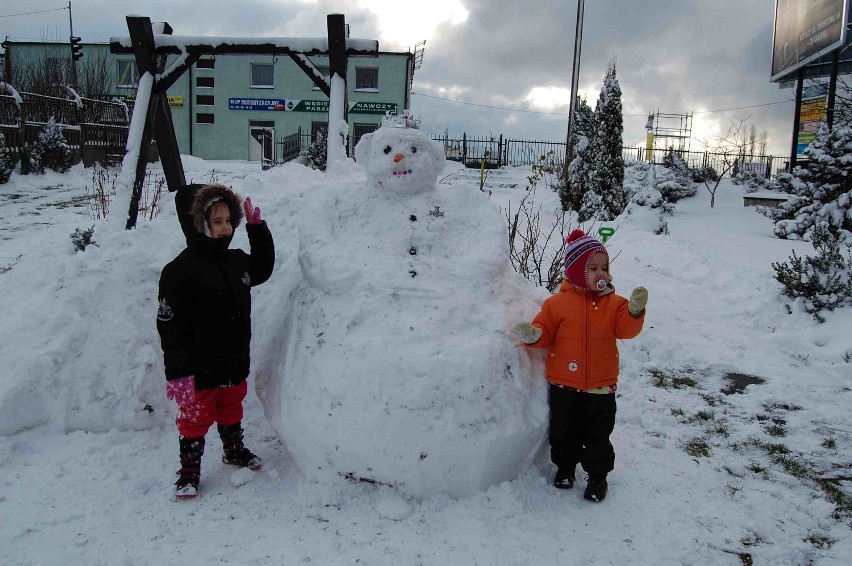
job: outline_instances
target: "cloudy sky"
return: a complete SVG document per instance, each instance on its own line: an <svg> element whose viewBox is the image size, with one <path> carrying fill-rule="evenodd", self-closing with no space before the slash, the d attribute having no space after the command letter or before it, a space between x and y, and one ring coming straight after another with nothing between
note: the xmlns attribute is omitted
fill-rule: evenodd
<svg viewBox="0 0 852 566"><path fill-rule="evenodd" d="M170 23L176 35L317 36L326 35L326 13L344 13L353 37L379 39L380 50L405 50L426 39L423 65L415 75L411 110L422 118L426 131L458 133L562 141L566 136L577 0L431 0L418 2L379 0L195 0L191 2L150 0L71 0L74 30L86 42L106 41L113 35L128 35L124 15L135 14ZM608 61L615 56L624 105L625 145L643 144L648 111L675 114L693 112L692 149L698 150L733 121L743 119L768 133L768 151L777 155L789 155L794 106L792 89L782 90L769 82L775 0L589 0L585 6L580 91L594 108ZM4 2L0 12L0 33L18 41L69 36L66 0L29 0L25 2Z"/></svg>

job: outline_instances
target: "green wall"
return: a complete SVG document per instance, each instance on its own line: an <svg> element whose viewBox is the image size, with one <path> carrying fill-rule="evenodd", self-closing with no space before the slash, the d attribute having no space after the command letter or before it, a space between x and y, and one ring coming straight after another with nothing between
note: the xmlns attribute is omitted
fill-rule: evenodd
<svg viewBox="0 0 852 566"><path fill-rule="evenodd" d="M327 103L328 99L288 56L219 56L213 57L212 69L200 68L198 63L186 72L168 91L176 136L181 152L205 159L234 160L250 160L250 126L253 121L273 125L276 140L301 129L304 134L311 134L312 122L328 122L328 112L299 111ZM347 72L349 105L354 107L348 117L351 136L356 124L367 129L380 124L386 107L404 112L408 99L408 68L412 56L408 53L381 53L376 57L354 57L349 59ZM108 44L84 43L78 69L87 63L102 60L113 77L112 94L128 98L133 98L135 89L119 84L134 82L129 73L135 72L132 55L111 55ZM36 60L48 51L51 57L70 58L69 45L32 42L10 42L6 63L12 65L12 86L15 70L30 60ZM273 65L274 78L272 88L251 87L252 64ZM378 68L378 89L355 89L357 68ZM290 107L295 110L241 109L237 107L253 107L261 99L284 101L283 109ZM312 61L319 67L328 67L328 57L313 57ZM199 114L212 115L213 124L199 123ZM199 82L211 79L213 87L199 86ZM232 99L238 99L236 105L228 105ZM84 97L90 93L80 92Z"/></svg>

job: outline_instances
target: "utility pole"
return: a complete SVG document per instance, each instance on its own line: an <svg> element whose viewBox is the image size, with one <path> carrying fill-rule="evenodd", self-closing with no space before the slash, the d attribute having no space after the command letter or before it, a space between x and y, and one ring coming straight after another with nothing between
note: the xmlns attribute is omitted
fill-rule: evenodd
<svg viewBox="0 0 852 566"><path fill-rule="evenodd" d="M567 182L568 177L569 161L573 148L572 140L573 140L572 132L574 123L574 116L576 101L578 93L578 86L580 70L581 51L584 10L584 0L578 0L578 6L575 32L574 53L572 72L572 77L569 107L569 118L564 167L564 178Z"/></svg>

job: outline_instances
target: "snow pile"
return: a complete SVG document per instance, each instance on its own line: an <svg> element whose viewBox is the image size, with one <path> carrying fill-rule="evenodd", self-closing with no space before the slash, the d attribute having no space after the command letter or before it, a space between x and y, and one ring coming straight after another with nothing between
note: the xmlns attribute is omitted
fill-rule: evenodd
<svg viewBox="0 0 852 566"><path fill-rule="evenodd" d="M93 223L81 209L77 220L38 226L38 237L5 241L0 263L5 268L0 283L0 294L26 299L5 301L3 311L8 324L0 325L0 357L4 360L0 391L0 435L50 422L66 430L144 429L163 423L162 356L155 330L147 325L156 306L156 287L160 269L170 251L165 239L152 224L143 224L137 232L117 231L109 233L106 223L98 223L93 234L97 245L88 246L85 252L75 253L69 236L77 227L89 228ZM77 199L90 173L77 166L65 175L49 172L44 176L16 177L12 189L25 201L36 195L42 200L39 216L26 215L11 221L18 203L6 203L10 216L3 221L10 234L44 222L39 218L69 204L69 187ZM54 186L31 189L36 181ZM157 242L150 246L140 242Z"/></svg>
<svg viewBox="0 0 852 566"><path fill-rule="evenodd" d="M335 174L336 184L314 190L310 204L300 215L298 259L301 272L281 274L294 280L291 293L280 298L283 319L274 341L258 353L258 388L268 418L308 477L326 480L359 479L393 485L409 495L424 496L440 491L457 497L515 477L529 465L543 437L547 418L546 395L540 358L527 356L508 333L514 321L529 319L539 308L526 281L513 272L508 261L503 220L485 193L435 185L444 160L441 148L418 130L386 126L363 138L356 153L369 172L367 179L359 165L350 164L348 175Z"/></svg>
<svg viewBox="0 0 852 566"><path fill-rule="evenodd" d="M771 221L743 204L744 187L722 180L713 209L707 189L677 203L666 235L655 235L650 209L614 220L617 233L608 241L616 287L621 294L643 284L651 293L645 329L636 339L621 342L617 424L612 439L618 457L606 501L599 506L583 500L584 473L573 490L555 490L548 483L555 473L544 452L515 479L455 500L441 493L418 502L399 489L364 483L309 481L269 423L289 421L280 404L263 409L253 390L245 399L247 445L264 459L265 471L251 475L221 464L222 447L213 429L207 437L200 497L190 503L174 501L172 483L179 465L174 403L166 398L155 319L159 270L185 246L170 194L163 194L160 215L125 232L126 205L112 207L115 222L93 222L81 200L93 175L77 165L64 174L14 175L0 191L0 286L4 317L0 332L0 417L6 431L30 428L0 438L2 564L424 564L740 564L803 564L846 566L852 553L852 530L840 504L848 500L852 439L849 428L852 313L848 307L827 313L822 325L801 309L788 314L771 263L815 253L811 242L776 239ZM281 349L282 330L303 331L287 308L299 294L321 304L339 339L356 308L363 310L362 325L351 326L337 372L355 358L356 339L384 344L380 357L390 369L408 352L409 328L449 321L437 336L456 358L472 358L484 339L496 339L488 325L502 328L499 283L489 282L462 309L454 295L430 312L412 296L393 303L387 288L400 285L398 239L380 212L404 208L374 199L364 218L386 229L387 242L363 258L392 276L375 288L388 299L366 311L363 282L380 279L351 266L354 243L342 242L338 263L325 269L352 274L352 301L302 282L299 234L336 235L329 227L310 229L304 214L350 227L357 218L322 214L314 200L341 199L338 210L355 209L350 191L367 194L365 169L349 164L340 178L292 163L264 171L257 163L209 162L182 155L187 181L229 184L260 206L276 241L276 270L271 279L253 290L252 390L260 373L270 374L296 355ZM464 241L459 258L491 257L492 227L461 237L452 225L492 224L480 207L479 172L448 161L436 190L397 199L412 206L441 205L449 242ZM488 174L489 204L496 209L518 205L530 168L501 168ZM337 416L363 395L363 376L323 393ZM441 381L441 354L432 353L428 364L406 374L404 393ZM439 278L425 260L455 274L455 263L434 253L408 257L430 290ZM551 226L559 202L557 194L540 189L527 201L542 209L542 226ZM471 404L470 416L495 406L495 401L467 395L473 379L461 379L457 392ZM94 225L97 246L75 253L68 235ZM328 337L320 346L319 329L301 343L318 351L315 359L332 366ZM534 314L524 293L504 316L513 322ZM728 395L731 373L764 379ZM311 438L323 436L329 412L315 412ZM384 406L376 401L361 417L372 424ZM350 439L332 437L332 427L316 450ZM231 247L248 248L244 229L239 228ZM418 213L417 236L425 243L428 223ZM401 308L410 309L411 324L399 330ZM694 455L689 448L704 441L710 455ZM453 295L471 289L448 277ZM429 441L429 431L417 430L410 443ZM455 462L477 465L473 455L450 457ZM309 257L330 257L330 249L318 246ZM372 239L380 229L346 232ZM526 390L520 386L516 407L523 407ZM298 354L305 368L315 362L306 354ZM264 385L281 387L285 379L265 380ZM628 185L653 181L638 174ZM543 386L543 368L530 375ZM298 373L288 383L302 388Z"/></svg>

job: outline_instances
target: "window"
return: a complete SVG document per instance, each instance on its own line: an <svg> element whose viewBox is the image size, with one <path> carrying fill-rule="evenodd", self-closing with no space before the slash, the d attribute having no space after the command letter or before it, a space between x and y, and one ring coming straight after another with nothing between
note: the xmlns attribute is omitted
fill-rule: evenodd
<svg viewBox="0 0 852 566"><path fill-rule="evenodd" d="M214 118L214 114L210 113L196 113L196 123L201 124L214 124L215 122Z"/></svg>
<svg viewBox="0 0 852 566"><path fill-rule="evenodd" d="M210 105L210 106L214 105L214 96L210 95L196 95L196 103L199 105Z"/></svg>
<svg viewBox="0 0 852 566"><path fill-rule="evenodd" d="M319 71L324 75L328 77L330 70L331 69L327 66L316 66ZM314 85L311 90L319 91L320 89L319 87L314 84Z"/></svg>
<svg viewBox="0 0 852 566"><path fill-rule="evenodd" d="M215 59L209 58L204 59L199 59L196 63L196 68L201 69L215 69Z"/></svg>
<svg viewBox="0 0 852 566"><path fill-rule="evenodd" d="M117 60L117 87L134 87L138 84L139 76L138 69L134 60Z"/></svg>
<svg viewBox="0 0 852 566"><path fill-rule="evenodd" d="M251 82L250 86L253 88L274 88L274 65L270 64L251 64Z"/></svg>
<svg viewBox="0 0 852 566"><path fill-rule="evenodd" d="M355 86L356 90L378 91L378 68L356 67L356 84Z"/></svg>
<svg viewBox="0 0 852 566"><path fill-rule="evenodd" d="M355 123L353 126L353 138L352 145L353 149L355 148L363 135L373 132L379 128L378 124L362 123Z"/></svg>
<svg viewBox="0 0 852 566"><path fill-rule="evenodd" d="M198 76L200 77L196 77L196 83L197 87L205 87L214 88L214 77L202 77Z"/></svg>

